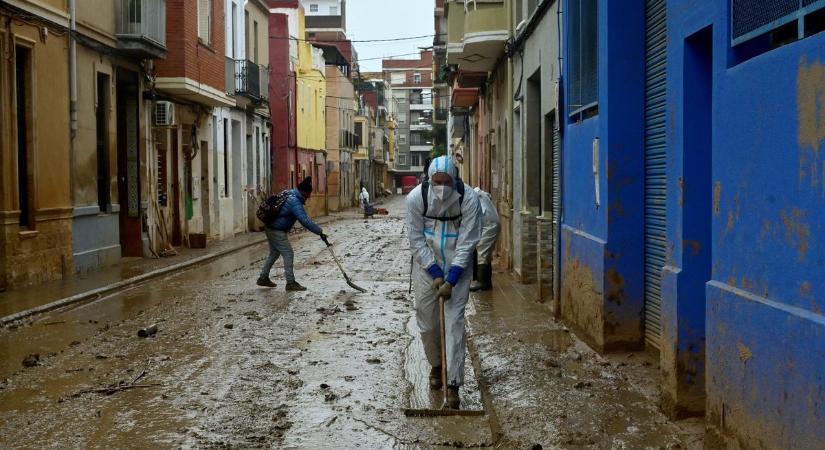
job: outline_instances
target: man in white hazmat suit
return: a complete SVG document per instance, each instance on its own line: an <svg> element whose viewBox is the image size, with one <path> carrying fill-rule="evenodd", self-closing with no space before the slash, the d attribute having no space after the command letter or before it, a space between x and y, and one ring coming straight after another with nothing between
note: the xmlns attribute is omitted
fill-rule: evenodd
<svg viewBox="0 0 825 450"><path fill-rule="evenodd" d="M464 315L471 281L471 258L480 237L481 229L481 210L476 193L460 181L454 160L446 155L433 160L428 168L429 179L412 190L407 197L407 225L411 250L414 257L413 271L415 291L415 304L417 320L426 357L432 368L430 375L430 384L433 389L441 389L440 318L438 296L445 297L445 314L448 381L447 402L451 408L459 408L459 387L463 384L466 348Z"/></svg>
<svg viewBox="0 0 825 450"><path fill-rule="evenodd" d="M477 187L474 190L479 198L482 216L482 226L481 237L477 247L477 266L475 274L476 281L470 288L471 291L486 291L492 289L492 265L491 267L493 253L500 230L500 219L490 194Z"/></svg>

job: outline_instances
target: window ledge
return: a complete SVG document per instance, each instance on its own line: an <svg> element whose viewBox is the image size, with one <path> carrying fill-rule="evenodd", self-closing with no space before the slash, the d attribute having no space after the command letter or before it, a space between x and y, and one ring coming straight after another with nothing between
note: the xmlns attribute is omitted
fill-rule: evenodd
<svg viewBox="0 0 825 450"><path fill-rule="evenodd" d="M22 231L18 231L18 237L21 239L31 239L36 237L40 234L38 230L26 230Z"/></svg>

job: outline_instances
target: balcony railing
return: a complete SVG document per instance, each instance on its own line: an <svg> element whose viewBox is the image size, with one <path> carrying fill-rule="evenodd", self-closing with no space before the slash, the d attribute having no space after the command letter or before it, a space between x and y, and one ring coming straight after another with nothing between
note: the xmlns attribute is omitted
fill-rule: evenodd
<svg viewBox="0 0 825 450"><path fill-rule="evenodd" d="M260 83L261 71L258 65L248 60L235 60L235 90L237 94L243 95L254 100L260 99Z"/></svg>
<svg viewBox="0 0 825 450"><path fill-rule="evenodd" d="M164 58L166 54L166 0L116 0L116 32L118 40L118 46L123 50L134 52L146 58Z"/></svg>

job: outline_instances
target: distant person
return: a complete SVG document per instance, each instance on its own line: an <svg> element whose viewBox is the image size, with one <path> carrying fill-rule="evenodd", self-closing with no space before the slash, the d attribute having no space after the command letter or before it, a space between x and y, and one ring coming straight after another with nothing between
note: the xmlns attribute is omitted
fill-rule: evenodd
<svg viewBox="0 0 825 450"><path fill-rule="evenodd" d="M299 284L295 279L293 265L294 255L293 250L288 238L288 234L292 229L296 221L300 222L305 228L323 239L327 238L320 226L311 220L304 208L305 203L311 196L313 190L311 177L307 177L298 185L297 189L286 191L288 195L276 219L269 223L265 224L265 231L269 245L269 255L265 262L257 282L257 286L268 287L277 287L269 278L270 269L281 255L284 259L284 270L286 281L286 291L306 291L307 288Z"/></svg>
<svg viewBox="0 0 825 450"><path fill-rule="evenodd" d="M478 194L481 208L482 226L481 237L476 249L477 255L476 259L477 265L475 272L475 277L476 281L470 288L471 291L486 291L492 289L492 259L497 240L500 230L500 219L490 194L477 187L473 190Z"/></svg>
<svg viewBox="0 0 825 450"><path fill-rule="evenodd" d="M375 214L375 210L372 204L370 204L370 197L366 187L362 187L362 189L359 197L362 208L365 216L370 216Z"/></svg>

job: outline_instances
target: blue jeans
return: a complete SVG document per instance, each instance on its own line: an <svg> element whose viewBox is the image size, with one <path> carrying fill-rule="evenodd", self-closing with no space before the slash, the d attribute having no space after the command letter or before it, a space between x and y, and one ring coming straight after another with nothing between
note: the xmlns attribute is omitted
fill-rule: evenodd
<svg viewBox="0 0 825 450"><path fill-rule="evenodd" d="M285 277L287 282L295 282L293 266L294 254L286 232L268 229L265 230L269 245L269 254L265 262L260 275L260 279L268 278L271 268L279 257L283 255Z"/></svg>

